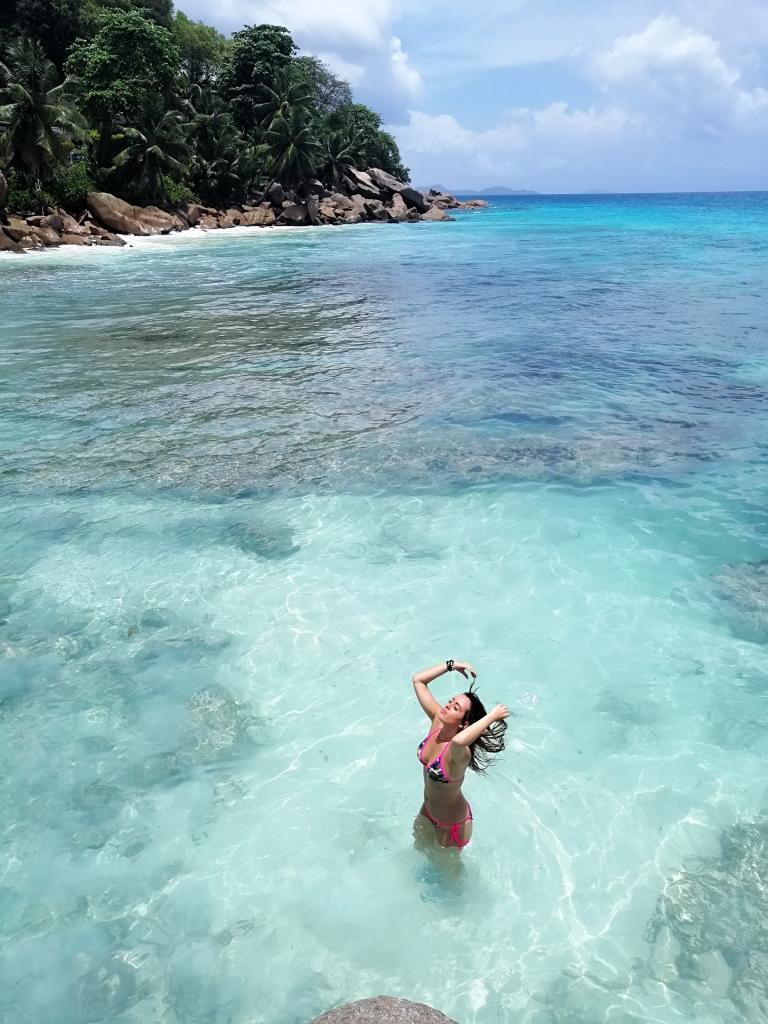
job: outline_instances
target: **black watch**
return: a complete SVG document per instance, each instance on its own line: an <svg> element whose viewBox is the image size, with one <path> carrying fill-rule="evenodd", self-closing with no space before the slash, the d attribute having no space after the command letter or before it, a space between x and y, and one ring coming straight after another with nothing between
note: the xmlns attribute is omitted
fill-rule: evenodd
<svg viewBox="0 0 768 1024"><path fill-rule="evenodd" d="M450 672L454 670L454 659L449 659L446 661L446 665L447 671L449 671Z"/></svg>

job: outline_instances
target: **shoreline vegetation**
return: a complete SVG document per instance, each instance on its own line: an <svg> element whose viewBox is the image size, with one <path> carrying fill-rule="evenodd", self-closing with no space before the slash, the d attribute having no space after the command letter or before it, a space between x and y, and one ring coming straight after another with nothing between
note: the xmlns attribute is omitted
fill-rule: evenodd
<svg viewBox="0 0 768 1024"><path fill-rule="evenodd" d="M247 26L228 37L174 9L172 0L7 0L0 11L0 251L16 253L59 245L122 245L121 235L161 234L196 226L207 230L237 226L308 225L450 219L446 209L487 205L480 199L463 205L439 188L425 194L412 187L394 138L384 128L380 114L355 100L350 85L313 55L301 54L286 27L267 24Z"/></svg>

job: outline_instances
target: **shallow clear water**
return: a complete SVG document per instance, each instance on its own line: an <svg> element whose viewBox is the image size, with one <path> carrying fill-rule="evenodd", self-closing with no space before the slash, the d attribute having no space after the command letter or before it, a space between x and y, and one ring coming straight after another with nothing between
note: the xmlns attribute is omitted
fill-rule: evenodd
<svg viewBox="0 0 768 1024"><path fill-rule="evenodd" d="M768 663L768 472L768 195L509 199L446 224L186 235L118 251L62 251L0 262L0 676L0 1020L36 1024L164 1021L177 1024L302 1024L337 1002L386 992L432 1003L462 1024L609 1024L762 1022L768 1012ZM414 850L410 831L422 787L414 749L427 728L408 682L414 670L451 655L477 664L482 697L512 707L509 750L487 777L467 780L476 833L460 864L433 862Z"/></svg>

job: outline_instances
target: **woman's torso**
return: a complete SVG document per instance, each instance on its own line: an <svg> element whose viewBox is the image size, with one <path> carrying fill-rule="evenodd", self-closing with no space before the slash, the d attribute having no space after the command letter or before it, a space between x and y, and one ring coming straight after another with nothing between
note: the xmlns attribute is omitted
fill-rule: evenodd
<svg viewBox="0 0 768 1024"><path fill-rule="evenodd" d="M433 721L433 727L418 749L418 757L423 767L424 783L424 800L431 813L444 820L455 820L465 812L466 802L462 792L462 785L469 757L468 750L463 764L456 764L456 751L451 751L449 743L439 741L440 725L436 729ZM457 750L464 751L465 747Z"/></svg>

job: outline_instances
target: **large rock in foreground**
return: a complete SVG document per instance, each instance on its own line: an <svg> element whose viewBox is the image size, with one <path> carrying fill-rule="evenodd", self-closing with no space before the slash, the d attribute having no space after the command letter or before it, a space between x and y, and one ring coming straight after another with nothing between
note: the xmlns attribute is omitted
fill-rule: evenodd
<svg viewBox="0 0 768 1024"><path fill-rule="evenodd" d="M408 216L408 208L406 204L399 194L394 195L391 203L389 207L389 214L392 220L397 222L401 222L406 220Z"/></svg>
<svg viewBox="0 0 768 1024"><path fill-rule="evenodd" d="M424 1004L387 996L380 996L342 1005L315 1019L311 1024L456 1024L438 1011Z"/></svg>
<svg viewBox="0 0 768 1024"><path fill-rule="evenodd" d="M47 246L56 246L61 244L59 232L54 228L48 225L35 225L21 218L10 216L4 229L6 234L14 241L18 243L24 248L41 248Z"/></svg>
<svg viewBox="0 0 768 1024"><path fill-rule="evenodd" d="M424 214L430 209L430 204L426 199L422 193L415 189L408 186L400 190L399 194L408 206L416 209L419 213Z"/></svg>
<svg viewBox="0 0 768 1024"><path fill-rule="evenodd" d="M454 220L442 208L435 206L431 206L426 212L422 214L420 219L423 221L449 221Z"/></svg>
<svg viewBox="0 0 768 1024"><path fill-rule="evenodd" d="M86 200L88 209L94 218L111 230L119 233L143 236L162 234L181 229L187 225L181 218L153 206L140 207L132 205L108 193L89 192Z"/></svg>
<svg viewBox="0 0 768 1024"><path fill-rule="evenodd" d="M135 215L136 208L111 194L98 192L89 192L86 199L88 210L98 221L113 231L120 233L147 236L153 233L149 228L141 224Z"/></svg>
<svg viewBox="0 0 768 1024"><path fill-rule="evenodd" d="M309 218L306 206L300 203L292 204L289 203L284 209L277 221L278 224L283 225L301 226L309 223Z"/></svg>
<svg viewBox="0 0 768 1024"><path fill-rule="evenodd" d="M256 226L263 227L272 226L276 221L275 213L269 203L263 203L257 208L252 208L245 211L243 215L242 223L246 226Z"/></svg>
<svg viewBox="0 0 768 1024"><path fill-rule="evenodd" d="M172 231L181 230L187 226L178 215L171 214L155 206L147 206L145 207L133 207L135 219L153 234L166 234Z"/></svg>
<svg viewBox="0 0 768 1024"><path fill-rule="evenodd" d="M368 173L354 168L349 168L346 176L352 187L351 190L361 195L365 198L377 200L383 200L385 195L382 189L376 185Z"/></svg>
<svg viewBox="0 0 768 1024"><path fill-rule="evenodd" d="M404 189L410 187L400 181L390 174L379 168L369 168L366 173L376 186L388 192L395 193L400 193Z"/></svg>
<svg viewBox="0 0 768 1024"><path fill-rule="evenodd" d="M7 234L1 226L0 228L0 252L11 252L17 254L23 254L25 249Z"/></svg>

